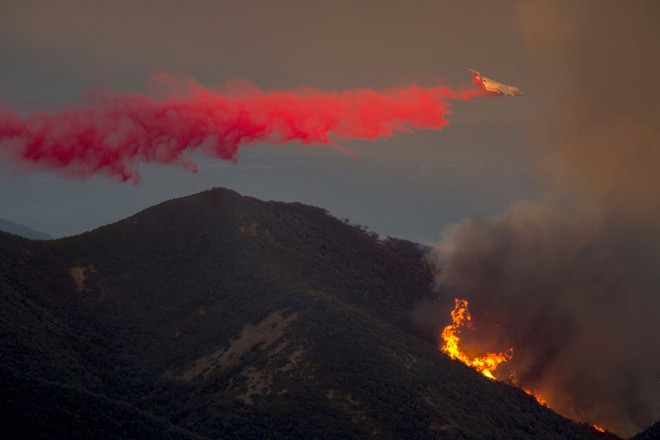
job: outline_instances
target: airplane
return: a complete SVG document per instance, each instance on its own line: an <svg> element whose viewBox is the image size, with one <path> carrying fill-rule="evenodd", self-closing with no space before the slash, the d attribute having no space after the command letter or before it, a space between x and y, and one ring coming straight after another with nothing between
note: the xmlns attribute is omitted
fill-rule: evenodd
<svg viewBox="0 0 660 440"><path fill-rule="evenodd" d="M472 81L474 85L490 93L499 95L503 95L514 96L523 94L521 90L517 87L512 86L503 84L486 77L482 76L478 71L468 68L468 69L472 74Z"/></svg>

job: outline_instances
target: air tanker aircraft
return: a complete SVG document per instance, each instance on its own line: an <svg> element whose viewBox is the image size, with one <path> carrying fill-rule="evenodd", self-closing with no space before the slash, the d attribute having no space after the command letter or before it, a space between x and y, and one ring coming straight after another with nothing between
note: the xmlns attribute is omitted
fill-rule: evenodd
<svg viewBox="0 0 660 440"><path fill-rule="evenodd" d="M512 86L503 84L486 77L482 76L478 71L468 68L468 69L472 74L472 81L474 85L490 93L501 95L515 96L523 94L519 88Z"/></svg>

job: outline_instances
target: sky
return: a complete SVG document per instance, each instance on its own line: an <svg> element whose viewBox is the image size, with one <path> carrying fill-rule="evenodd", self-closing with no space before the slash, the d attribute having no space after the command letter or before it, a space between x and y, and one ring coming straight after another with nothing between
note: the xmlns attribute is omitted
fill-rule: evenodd
<svg viewBox="0 0 660 440"><path fill-rule="evenodd" d="M90 90L111 90L117 92L145 92L149 76L158 72L191 77L207 88L220 88L234 78L245 78L265 90L315 87L325 91L417 85L471 86L467 67L477 68L493 78L521 87L527 95L517 98L482 99L455 105L444 130L407 133L386 140L341 142L356 154L355 158L328 147L277 146L262 144L241 149L236 164L195 156L200 172L195 175L181 169L154 165L144 166L141 184L123 183L104 177L76 180L0 161L0 217L16 221L58 237L76 234L120 219L159 202L217 186L229 187L243 194L269 200L298 201L326 208L333 214L363 225L378 233L428 243L439 240L441 229L467 216L486 216L500 211L514 201L540 192L533 172L535 147L530 148L526 134L534 120L534 108L539 106L529 74L528 50L514 21L515 3L418 1L409 3L376 1L354 2L255 1L249 2L124 2L65 1L61 2L9 1L0 4L0 103L27 113L81 102Z"/></svg>

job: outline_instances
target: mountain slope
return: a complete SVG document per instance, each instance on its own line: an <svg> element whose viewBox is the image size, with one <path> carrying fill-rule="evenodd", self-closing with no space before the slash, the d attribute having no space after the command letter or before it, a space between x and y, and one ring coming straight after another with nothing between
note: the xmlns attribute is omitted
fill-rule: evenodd
<svg viewBox="0 0 660 440"><path fill-rule="evenodd" d="M335 219L319 208L292 203L262 202L221 188L160 204L117 223L75 237L38 243L2 234L0 259L0 341L3 348L0 369L9 393L4 393L0 413L11 414L0 425L21 437L39 437L38 433L63 433L82 419L90 435L154 438L225 438L365 438L600 438L596 431L569 421L538 404L524 392L501 383L489 381L467 367L450 360L417 333L409 318L413 305L423 299L432 299L431 275L423 260L423 251L413 243L393 239L381 240L363 229ZM37 411L41 425L29 424Z"/></svg>
<svg viewBox="0 0 660 440"><path fill-rule="evenodd" d="M642 432L634 436L631 440L655 440L660 438L660 420Z"/></svg>
<svg viewBox="0 0 660 440"><path fill-rule="evenodd" d="M27 226L4 219L0 219L0 231L4 231L12 234L31 239L38 240L49 240L54 238L48 234L35 230Z"/></svg>

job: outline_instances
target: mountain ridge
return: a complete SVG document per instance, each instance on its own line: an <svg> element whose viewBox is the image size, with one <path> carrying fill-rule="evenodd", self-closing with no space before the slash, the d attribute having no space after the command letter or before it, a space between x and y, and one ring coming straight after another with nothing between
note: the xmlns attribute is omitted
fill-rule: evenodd
<svg viewBox="0 0 660 440"><path fill-rule="evenodd" d="M0 218L0 231L2 231L16 235L26 238L36 240L50 240L54 238L46 233L36 230L25 225L8 220Z"/></svg>
<svg viewBox="0 0 660 440"><path fill-rule="evenodd" d="M2 400L3 427L19 426L13 433L25 434L30 425L16 410L19 405L52 414L51 407L62 407L58 420L76 420L75 396L100 396L95 402L127 415L126 424L112 418L96 423L92 410L81 415L89 433L157 438L165 433L176 438L260 437L379 438L607 438L588 427L570 421L541 406L522 391L499 382L492 382L465 366L446 358L414 324L409 314L420 300L433 300L432 275L417 244L392 238L381 240L373 233L330 216L325 210L297 203L263 202L222 188L165 202L113 224L72 237L40 243L0 234L3 250L0 256L0 335L4 352L12 354L0 360L0 369L15 400ZM26 395L33 388L47 390L36 406ZM41 431L57 428L46 423Z"/></svg>

